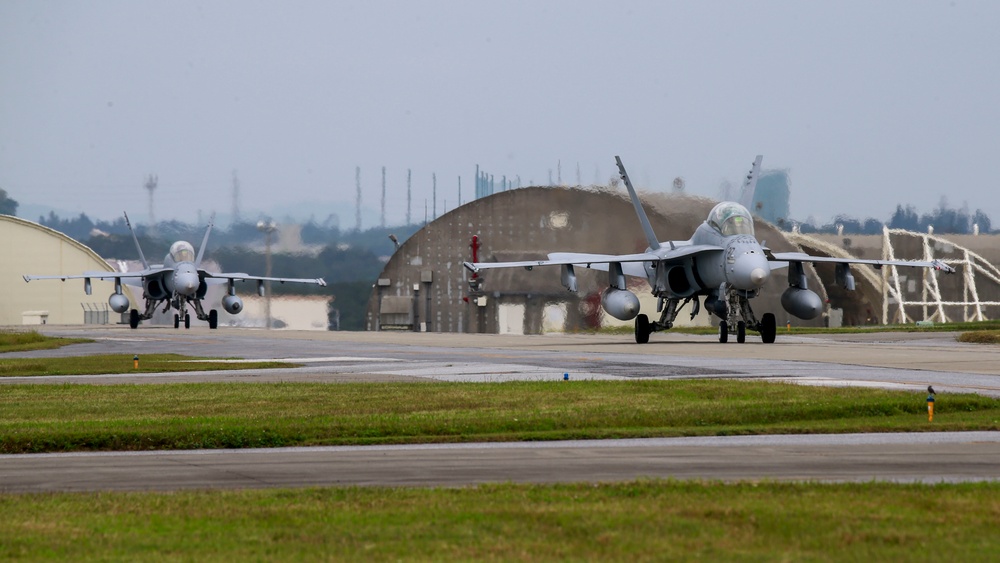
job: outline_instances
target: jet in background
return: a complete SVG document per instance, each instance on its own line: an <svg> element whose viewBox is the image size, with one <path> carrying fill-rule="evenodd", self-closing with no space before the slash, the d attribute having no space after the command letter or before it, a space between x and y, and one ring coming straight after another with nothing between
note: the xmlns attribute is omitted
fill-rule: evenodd
<svg viewBox="0 0 1000 563"><path fill-rule="evenodd" d="M171 245L162 265L149 265L143 253L126 213L125 218L144 269L134 272L104 272L94 271L76 275L66 275L22 276L26 282L38 279L83 279L86 295L91 295L91 279L115 281L115 292L108 298L111 309L117 313L124 313L130 306L129 298L122 293L122 284L142 287L145 306L142 314L135 308L130 310L129 323L132 329L138 328L140 320L149 320L159 305L164 304L163 313L175 308L174 327L178 328L183 320L185 328L190 328L191 318L187 308L188 303L194 309L197 319L207 321L211 330L218 327L218 311L212 308L207 314L201 306L209 285L228 284L228 292L220 301L224 311L234 315L243 311L243 302L235 293L235 281L256 281L258 294L264 296L264 281L327 285L323 278L311 279L281 278L254 276L243 273L211 273L200 267L214 220L210 221L197 256L192 245L186 241L176 241Z"/></svg>
<svg viewBox="0 0 1000 563"><path fill-rule="evenodd" d="M867 264L879 268L886 265L921 267L953 273L954 269L940 261L898 261L851 259L814 256L803 253L772 253L755 238L753 219L747 207L752 202L762 158L758 155L743 185L741 202L722 202L715 206L689 240L660 242L654 232L620 158L616 156L616 163L649 245L645 253L616 255L558 252L548 254L548 260L536 261L463 263L466 268L476 273L486 269L520 267L530 270L536 266L561 266L561 283L570 291L577 291L576 268L589 268L608 272L608 286L601 294L601 306L610 315L624 321L635 319L635 342L648 343L651 333L672 328L679 310L691 301L692 319L700 310L702 297L706 309L719 318L719 341L725 343L732 333L740 343L745 341L747 329L758 332L764 343L774 343L776 335L776 320L774 313L764 313L758 320L749 303L777 269L788 269L788 287L780 298L786 312L803 319L813 319L822 312L822 299L807 286L803 263L835 262L837 282L848 290L854 290L854 278L850 270L850 264ZM657 302L658 320L651 322L646 314L639 314L640 305L637 296L626 288L626 276L645 277Z"/></svg>

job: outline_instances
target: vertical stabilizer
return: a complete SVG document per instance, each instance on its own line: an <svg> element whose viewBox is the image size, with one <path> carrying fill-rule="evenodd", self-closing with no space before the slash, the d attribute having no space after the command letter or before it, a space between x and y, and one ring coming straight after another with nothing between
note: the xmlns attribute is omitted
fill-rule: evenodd
<svg viewBox="0 0 1000 563"><path fill-rule="evenodd" d="M207 242L212 229L214 224L214 212L210 218L209 224L198 251L195 263L195 267L200 267L201 262L205 251L207 246Z"/></svg>
<svg viewBox="0 0 1000 563"><path fill-rule="evenodd" d="M132 236L133 240L141 261L144 269L149 269L149 265L142 251L135 232L131 225L126 212L124 214L126 224Z"/></svg>
<svg viewBox="0 0 1000 563"><path fill-rule="evenodd" d="M757 155L751 169L747 175L742 185L739 203L752 212L753 201L756 187L760 171L760 167L762 160L762 155Z"/></svg>
<svg viewBox="0 0 1000 563"><path fill-rule="evenodd" d="M619 156L615 156L616 163L619 170L620 175L626 186L645 235L647 239L650 249L655 250L660 249L660 245L652 228L647 216L635 191Z"/></svg>

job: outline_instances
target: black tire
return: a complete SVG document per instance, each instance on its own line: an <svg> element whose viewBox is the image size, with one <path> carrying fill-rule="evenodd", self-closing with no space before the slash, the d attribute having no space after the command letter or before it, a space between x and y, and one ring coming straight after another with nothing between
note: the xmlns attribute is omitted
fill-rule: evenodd
<svg viewBox="0 0 1000 563"><path fill-rule="evenodd" d="M190 329L191 320L190 316L191 315L186 313L184 316L184 325L185 329Z"/></svg>
<svg viewBox="0 0 1000 563"><path fill-rule="evenodd" d="M746 323L743 321L738 321L736 335L737 333L737 343L745 343L746 337Z"/></svg>
<svg viewBox="0 0 1000 563"><path fill-rule="evenodd" d="M635 343L642 344L648 343L650 334L650 328L647 315L643 314L639 314L635 320Z"/></svg>
<svg viewBox="0 0 1000 563"><path fill-rule="evenodd" d="M728 326L726 321L721 321L719 325L719 343L728 343Z"/></svg>
<svg viewBox="0 0 1000 563"><path fill-rule="evenodd" d="M776 320L774 315L770 313L767 313L762 316L760 331L762 342L766 344L774 343L776 338Z"/></svg>
<svg viewBox="0 0 1000 563"><path fill-rule="evenodd" d="M174 327L175 329L179 328L180 324L180 318L178 314L174 314Z"/></svg>
<svg viewBox="0 0 1000 563"><path fill-rule="evenodd" d="M138 327L140 319L139 318L139 312L135 309L131 309L129 317L129 324L132 329L136 329Z"/></svg>
<svg viewBox="0 0 1000 563"><path fill-rule="evenodd" d="M209 313L208 321L210 329L217 329L218 323L218 314L217 310L213 309Z"/></svg>

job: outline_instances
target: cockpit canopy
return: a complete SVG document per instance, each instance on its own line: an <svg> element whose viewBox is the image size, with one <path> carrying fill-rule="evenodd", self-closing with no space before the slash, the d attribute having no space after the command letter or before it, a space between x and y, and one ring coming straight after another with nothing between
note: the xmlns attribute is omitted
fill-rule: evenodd
<svg viewBox="0 0 1000 563"><path fill-rule="evenodd" d="M194 248L191 244L185 241L176 241L171 246L169 250L170 257L175 263L180 262L193 262L195 258Z"/></svg>
<svg viewBox="0 0 1000 563"><path fill-rule="evenodd" d="M750 213L746 208L739 204L734 202L723 202L715 206L710 213L707 220L708 224L725 236L738 235L754 235L754 230L753 221Z"/></svg>

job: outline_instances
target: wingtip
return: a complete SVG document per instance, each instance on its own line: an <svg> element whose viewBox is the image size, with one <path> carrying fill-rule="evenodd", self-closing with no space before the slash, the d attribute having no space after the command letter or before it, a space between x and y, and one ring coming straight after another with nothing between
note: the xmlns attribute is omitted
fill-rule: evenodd
<svg viewBox="0 0 1000 563"><path fill-rule="evenodd" d="M468 262L463 262L463 266L470 271L474 273L479 273L480 269L480 268L476 267L474 263Z"/></svg>

